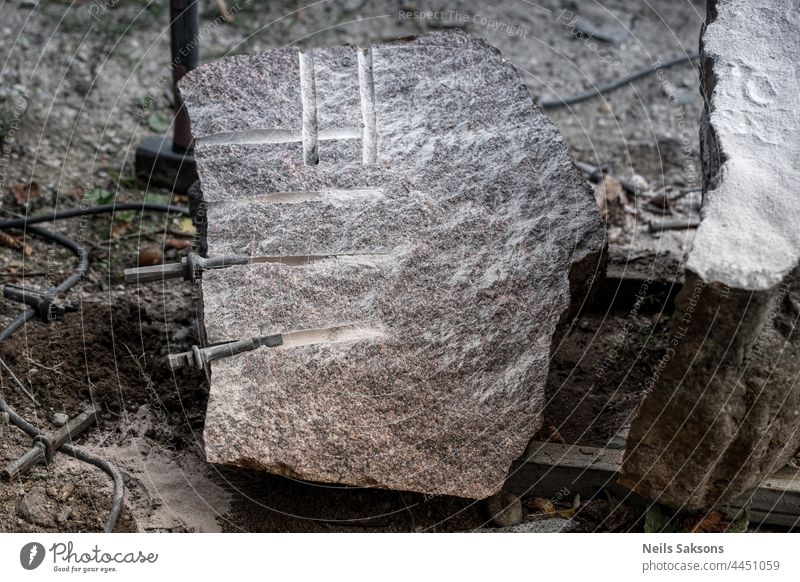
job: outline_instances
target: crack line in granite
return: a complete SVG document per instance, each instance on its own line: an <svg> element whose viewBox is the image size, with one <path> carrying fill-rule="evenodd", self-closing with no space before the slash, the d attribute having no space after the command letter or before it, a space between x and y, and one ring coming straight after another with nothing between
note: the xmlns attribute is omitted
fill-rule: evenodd
<svg viewBox="0 0 800 582"><path fill-rule="evenodd" d="M372 52L370 48L358 48L358 70L363 129L362 144L363 164L375 164L377 157L377 135L375 105L375 93Z"/></svg>
<svg viewBox="0 0 800 582"><path fill-rule="evenodd" d="M311 53L299 52L300 83L302 107L302 130L303 160L306 165L315 165L319 164L318 141L317 102L314 72L314 61Z"/></svg>

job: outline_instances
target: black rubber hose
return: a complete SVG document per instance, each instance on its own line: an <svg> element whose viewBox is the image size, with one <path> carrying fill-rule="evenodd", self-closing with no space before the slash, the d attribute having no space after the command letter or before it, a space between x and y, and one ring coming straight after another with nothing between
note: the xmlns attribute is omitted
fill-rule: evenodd
<svg viewBox="0 0 800 582"><path fill-rule="evenodd" d="M114 483L114 490L111 509L104 527L104 532L112 533L122 509L124 497L124 481L121 473L116 467L104 460L78 448L64 443L58 451L69 455L81 461L97 466L111 476ZM31 424L10 407L4 400L0 397L0 411L7 413L9 417L9 421L32 438L46 434Z"/></svg>
<svg viewBox="0 0 800 582"><path fill-rule="evenodd" d="M128 210L171 212L189 216L188 209L164 204L146 203L125 203L67 210L49 215L0 221L0 229L21 228L35 235L52 241L66 248L78 257L79 262L72 274L55 287L49 290L48 294L54 296L67 291L77 284L89 269L89 258L85 248L75 241L57 233L29 226L33 224L81 216L102 214ZM79 448L65 444L58 450L79 460L102 469L112 478L114 489L111 508L104 527L104 532L112 533L122 509L124 500L124 482L121 472L112 464ZM44 433L18 414L0 397L0 411L7 413L11 423L33 438ZM7 340L10 335L34 316L36 312L34 308L27 308L0 332L0 342Z"/></svg>
<svg viewBox="0 0 800 582"><path fill-rule="evenodd" d="M88 270L89 266L88 254L84 248L76 242L62 235L34 227L31 227L26 230L35 235L55 242L73 252L79 259L79 263L75 270L70 276L48 292L53 296L66 292L79 282ZM0 332L0 342L5 341L11 334L36 315L36 310L32 308L28 308L19 315L8 325Z"/></svg>
<svg viewBox="0 0 800 582"><path fill-rule="evenodd" d="M539 101L539 105L545 109L553 109L573 105L596 97L627 85L630 83L655 73L660 70L666 69L681 64L686 63L699 58L699 53L692 53L668 61L662 64L657 63L647 68L636 71L626 76L616 80L568 97Z"/></svg>
<svg viewBox="0 0 800 582"><path fill-rule="evenodd" d="M11 228L25 228L30 225L44 222L53 221L82 216L112 213L116 211L139 210L143 211L172 212L186 216L190 216L189 209L165 204L151 203L123 203L121 204L113 204L93 206L85 208L70 209L47 215L13 219L0 220L0 230Z"/></svg>
<svg viewBox="0 0 800 582"><path fill-rule="evenodd" d="M86 463L91 464L101 469L108 474L112 478L114 485L114 489L111 508L104 527L104 533L112 533L123 507L125 486L122 474L115 466L105 460L76 447L65 444L60 448L60 452L65 453L77 459Z"/></svg>

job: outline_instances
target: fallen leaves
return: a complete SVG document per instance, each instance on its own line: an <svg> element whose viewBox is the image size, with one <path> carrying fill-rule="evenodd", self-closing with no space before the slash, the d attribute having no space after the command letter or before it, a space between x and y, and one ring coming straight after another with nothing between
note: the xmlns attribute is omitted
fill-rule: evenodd
<svg viewBox="0 0 800 582"><path fill-rule="evenodd" d="M594 188L595 199L601 214L606 221L609 217L610 207L619 204L623 194L623 188L618 179L613 176L607 174L603 176L603 181L598 183Z"/></svg>
<svg viewBox="0 0 800 582"><path fill-rule="evenodd" d="M192 247L193 244L191 240L174 238L168 238L165 242L165 247L171 249L181 251Z"/></svg>
<svg viewBox="0 0 800 582"><path fill-rule="evenodd" d="M33 181L27 184L22 183L11 186L11 191L17 203L22 206L26 206L33 200L39 197L41 192L38 183Z"/></svg>
<svg viewBox="0 0 800 582"><path fill-rule="evenodd" d="M153 131L157 133L166 133L170 127L171 119L157 112L149 115L146 120L147 126Z"/></svg>
<svg viewBox="0 0 800 582"><path fill-rule="evenodd" d="M32 253L32 247L21 237L15 237L5 232L0 231L0 245L14 250L21 250L26 256L30 256Z"/></svg>
<svg viewBox="0 0 800 582"><path fill-rule="evenodd" d="M114 239L118 239L124 235L129 229L130 223L126 221L119 221L114 223L111 229L111 237Z"/></svg>
<svg viewBox="0 0 800 582"><path fill-rule="evenodd" d="M194 236L196 233L196 229L190 217L184 217L180 219L179 224L178 232L184 235L190 236Z"/></svg>
<svg viewBox="0 0 800 582"><path fill-rule="evenodd" d="M713 511L707 514L696 515L676 515L654 503L648 510L645 517L645 533L737 533L746 532L749 524L749 516L747 512L742 513L733 520L727 518L722 511Z"/></svg>
<svg viewBox="0 0 800 582"><path fill-rule="evenodd" d="M563 509L559 509L552 500L548 499L535 497L526 499L525 503L526 509L530 512L530 516L538 519L553 518L559 517L565 519L570 519L575 516L580 506L580 496L576 496L572 507Z"/></svg>
<svg viewBox="0 0 800 582"><path fill-rule="evenodd" d="M700 516L688 521L686 526L689 532L696 533L719 533L725 530L724 526L722 513L718 511L714 511L710 513Z"/></svg>

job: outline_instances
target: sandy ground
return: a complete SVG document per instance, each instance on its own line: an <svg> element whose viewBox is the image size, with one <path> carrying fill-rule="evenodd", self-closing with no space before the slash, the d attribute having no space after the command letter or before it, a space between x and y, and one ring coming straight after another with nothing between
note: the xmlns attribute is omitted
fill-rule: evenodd
<svg viewBox="0 0 800 582"><path fill-rule="evenodd" d="M480 504L466 500L294 482L286 478L209 465L202 459L202 428L208 386L203 375L168 372L163 357L198 342L193 290L179 283L130 289L122 285L122 268L135 265L141 249L152 246L171 260L183 253L190 232L179 218L118 212L115 217L58 223L57 228L80 239L90 250L93 270L69 298L79 309L51 327L32 323L0 347L0 354L41 401L37 408L2 374L2 392L10 404L48 431L53 413L77 414L90 403L101 410L99 426L81 437L78 444L116 463L125 472L128 493L117 531L463 531L482 527L488 519ZM11 217L116 200L186 203L184 198L137 183L132 176L133 151L146 135L166 131L172 103L166 77L169 55L167 1L132 0L104 10L101 3L6 0L0 27L0 130L7 135L0 186L3 214ZM445 2L431 3L323 1L302 9L297 2L229 1L236 22L219 24L215 2L202 2L202 61L284 45L366 44L456 25L499 47L519 69L534 98L569 95L643 67L697 50L704 3L683 1L539 2ZM680 257L691 242L691 229L651 236L646 226L653 217L696 215L699 197L692 193L674 201L676 195L699 184L697 138L701 107L696 64L678 66L587 103L548 112L559 126L576 160L611 166L616 174L640 184L638 196L622 194L613 182L599 193L608 208L610 237L617 255L650 259L653 255ZM569 442L604 445L624 423L639 400L650 362L657 361L664 338L664 296L653 295L640 313L601 302L579 320L555 356L550 376L546 424ZM0 487L0 531L91 531L101 528L110 503L110 485L104 473L58 455L56 462ZM44 287L66 276L74 261L67 253L29 237L26 250L0 249L0 274L5 282L19 281L24 270L26 284ZM615 341L625 344L624 365L596 386L594 372ZM0 441L0 464L17 457L31 442L14 428L4 428ZM569 25L571 12L618 38L613 42L587 41ZM18 505L33 491L41 509L35 524L19 516ZM6 300L0 304L0 323L9 321L20 309ZM588 505L580 526L591 531L599 508ZM617 530L642 528L638 517L628 517ZM620 338L624 325L633 318L637 333ZM137 115L146 99L154 104L144 118Z"/></svg>

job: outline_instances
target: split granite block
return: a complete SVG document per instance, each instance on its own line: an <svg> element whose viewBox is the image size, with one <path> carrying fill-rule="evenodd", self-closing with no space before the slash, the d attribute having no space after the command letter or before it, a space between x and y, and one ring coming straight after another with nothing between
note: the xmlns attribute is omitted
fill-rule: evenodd
<svg viewBox="0 0 800 582"><path fill-rule="evenodd" d="M561 332L605 268L605 232L589 188L578 173L555 126L533 102L514 67L487 43L460 32L444 32L371 48L331 47L301 53L292 48L221 60L190 72L179 85L192 119L202 194L208 256L236 254L251 256L252 264L205 272L202 282L203 326L209 344L280 333L290 338L279 347L257 349L210 363L210 395L204 435L207 460L259 469L309 480L483 498L499 491L511 466L540 425L550 355Z"/></svg>
<svg viewBox="0 0 800 582"><path fill-rule="evenodd" d="M800 253L800 161L798 79L800 56L800 4L795 0L756 3L745 0L710 0L701 45L701 83L706 102L701 134L704 187L702 218L686 266L686 280L672 319L672 341L654 375L654 387L641 406L628 438L621 483L650 499L681 509L707 509L733 500L781 467L800 448L800 355L796 327L800 306L800 283L797 276Z"/></svg>

